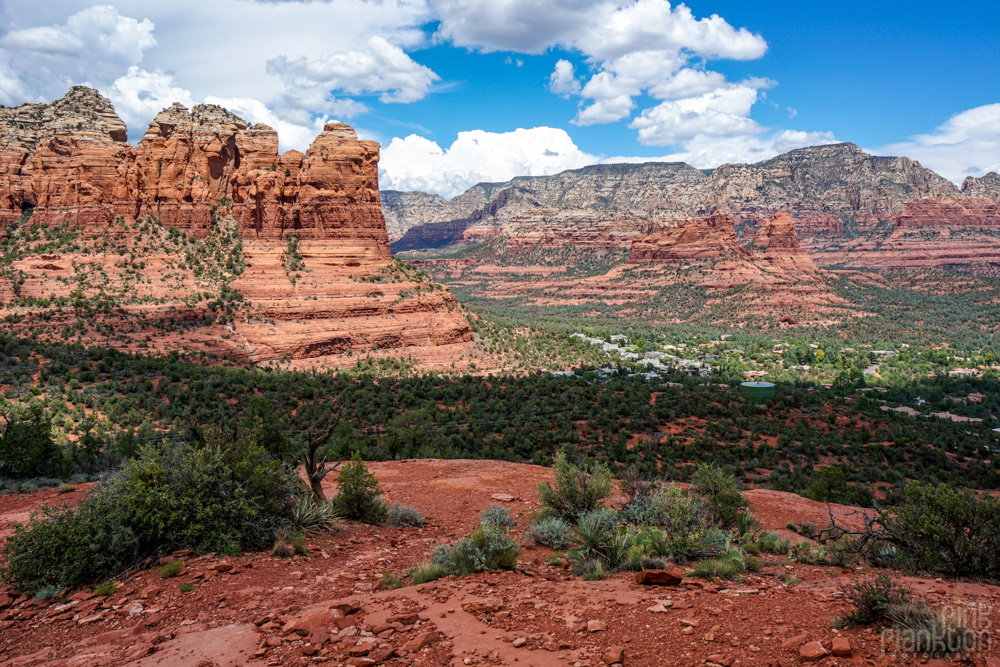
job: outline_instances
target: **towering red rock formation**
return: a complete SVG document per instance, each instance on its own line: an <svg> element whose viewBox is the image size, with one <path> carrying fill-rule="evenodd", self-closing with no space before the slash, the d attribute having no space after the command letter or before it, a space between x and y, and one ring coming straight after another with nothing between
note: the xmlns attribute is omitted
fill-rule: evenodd
<svg viewBox="0 0 1000 667"><path fill-rule="evenodd" d="M629 263L634 264L650 262L661 262L702 259L711 259L728 256L749 257L749 253L741 246L735 232L733 220L728 214L718 213L703 219L682 221L674 226L656 228L645 238L633 242Z"/></svg>
<svg viewBox="0 0 1000 667"><path fill-rule="evenodd" d="M0 111L0 229L11 228L30 209L32 226L68 223L82 232L79 238L87 257L66 256L40 263L28 255L16 265L23 282L0 285L0 300L12 303L29 296L38 299L70 291L65 280L55 284L49 275L94 263L86 244L102 247L97 269L109 276L98 290L120 288L119 301L146 319L213 320L220 300L233 301L233 287L247 308L224 336L212 327L194 337L257 361L322 357L360 348L392 348L469 342L470 329L452 294L391 259L378 188L379 144L358 139L351 126L329 123L304 154L293 150L279 156L277 132L265 125L248 126L241 118L216 105L199 105L190 110L177 103L157 114L134 150L126 141L126 130L109 101L91 89L75 86L64 98L51 104L28 104ZM212 244L213 271L206 275L200 260L154 229L144 238L127 222L140 220L153 215L163 225ZM144 279L137 282L128 269L141 256ZM101 240L109 229L116 242L110 247Z"/></svg>
<svg viewBox="0 0 1000 667"><path fill-rule="evenodd" d="M754 239L754 259L762 269L769 271L779 271L785 273L793 280L803 282L817 282L821 280L817 266L807 251L800 245L795 225L795 220L785 211L779 211L773 215L758 232Z"/></svg>
<svg viewBox="0 0 1000 667"><path fill-rule="evenodd" d="M219 106L202 104L190 110L177 103L157 114L134 150L125 140L126 130L107 99L89 88L75 87L62 99L48 105L30 104L0 111L0 226L10 226L26 208L34 208L35 221L50 224L66 221L89 232L102 232L117 214L135 220L151 214L167 225L201 238L212 228L212 211L225 202L241 224L241 236L277 240L293 235L301 239L326 239L343 248L343 254L355 254L355 262L389 258L389 245L378 192L378 143L359 140L351 126L329 123L304 155L296 150L279 156L277 132L264 124L249 126L244 120Z"/></svg>
<svg viewBox="0 0 1000 667"><path fill-rule="evenodd" d="M24 210L34 208L44 215L39 218L45 223L66 220L65 212L72 210L79 225L101 225L111 220L116 188L130 159L131 147L126 141L126 128L109 101L92 89L74 85L65 97L51 104L25 104L17 107L0 109L0 226L6 227L16 221Z"/></svg>

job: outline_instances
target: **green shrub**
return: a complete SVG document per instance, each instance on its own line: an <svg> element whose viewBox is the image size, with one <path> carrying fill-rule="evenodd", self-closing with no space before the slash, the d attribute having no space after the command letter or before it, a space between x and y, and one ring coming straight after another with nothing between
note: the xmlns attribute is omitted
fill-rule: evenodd
<svg viewBox="0 0 1000 667"><path fill-rule="evenodd" d="M185 564L181 561L171 561L164 565L160 570L160 576L165 579L174 577L181 573L185 569Z"/></svg>
<svg viewBox="0 0 1000 667"><path fill-rule="evenodd" d="M714 558L702 561L696 564L693 571L694 576L705 579L713 579L717 577L724 580L735 578L749 571L758 571L762 565L759 560L745 554L737 548L729 548L721 552Z"/></svg>
<svg viewBox="0 0 1000 667"><path fill-rule="evenodd" d="M68 475L72 470L72 465L60 447L55 443L52 433L52 421L41 405L36 404L28 408L20 408L9 411L0 427L0 478L23 479L47 476L58 477Z"/></svg>
<svg viewBox="0 0 1000 667"><path fill-rule="evenodd" d="M508 509L495 503L480 514L480 526L483 528L514 528L516 523Z"/></svg>
<svg viewBox="0 0 1000 667"><path fill-rule="evenodd" d="M803 490L802 495L807 498L823 502L872 506L872 493L865 489L856 488L850 485L843 470L837 466L830 465L817 468Z"/></svg>
<svg viewBox="0 0 1000 667"><path fill-rule="evenodd" d="M116 585L114 581L108 581L96 586L95 593L97 596L104 597L112 595L116 589Z"/></svg>
<svg viewBox="0 0 1000 667"><path fill-rule="evenodd" d="M42 601L54 598L65 588L57 584L46 584L48 585L43 585L37 588L34 594L36 601Z"/></svg>
<svg viewBox="0 0 1000 667"><path fill-rule="evenodd" d="M122 471L93 489L75 508L46 508L18 527L3 545L2 579L17 590L33 590L45 584L68 586L102 580L127 570L149 558L178 549L226 553L261 548L271 543L276 532L290 523L299 483L292 469L268 457L260 447L237 441L222 447L211 445L196 447L183 444L144 450L141 458L126 464Z"/></svg>
<svg viewBox="0 0 1000 667"><path fill-rule="evenodd" d="M332 502L336 509L345 518L371 524L380 524L386 522L388 511L380 496L384 493L375 476L370 472L357 452L351 462L345 464L338 479L338 492Z"/></svg>
<svg viewBox="0 0 1000 667"><path fill-rule="evenodd" d="M187 582L180 585L179 589L181 593L188 593L194 591L194 584L190 582Z"/></svg>
<svg viewBox="0 0 1000 667"><path fill-rule="evenodd" d="M891 546L896 549L895 560L902 567L909 570L928 571L955 577L973 576L991 579L1000 579L1000 499L947 485L912 483L906 487L901 500L890 507L879 511L877 529L870 534L869 546Z"/></svg>
<svg viewBox="0 0 1000 667"><path fill-rule="evenodd" d="M701 533L709 524L706 502L673 484L669 484L654 496L651 506L651 515L657 525L661 526L670 539L682 539Z"/></svg>
<svg viewBox="0 0 1000 667"><path fill-rule="evenodd" d="M391 525L403 527L422 527L424 524L424 519L420 512L414 508L403 505L399 503L396 503L388 509L387 516L388 521Z"/></svg>
<svg viewBox="0 0 1000 667"><path fill-rule="evenodd" d="M381 580L388 589L394 590L400 588L404 585L404 581L399 577L387 571L382 573Z"/></svg>
<svg viewBox="0 0 1000 667"><path fill-rule="evenodd" d="M448 576L449 572L439 564L432 560L428 560L417 567L407 571L414 586L426 583Z"/></svg>
<svg viewBox="0 0 1000 667"><path fill-rule="evenodd" d="M713 520L724 528L728 529L735 526L740 514L749 507L749 503L739 492L735 478L732 474L716 466L709 464L700 464L692 477L692 484L695 491L705 497L708 505L708 510Z"/></svg>
<svg viewBox="0 0 1000 667"><path fill-rule="evenodd" d="M555 488L545 481L538 485L539 497L544 509L561 518L574 520L584 513L597 509L603 505L604 500L610 496L612 487L612 476L608 468L600 463L591 463L582 460L573 461L567 452L561 451L555 456L554 466Z"/></svg>
<svg viewBox="0 0 1000 667"><path fill-rule="evenodd" d="M936 610L921 602L890 605L885 611L885 618L891 623L897 634L898 644L902 649L913 653L940 657L967 652L979 646L978 634L966 624L966 614L960 609Z"/></svg>
<svg viewBox="0 0 1000 667"><path fill-rule="evenodd" d="M514 569L521 549L512 541L506 530L497 528L481 528L464 537L452 546L442 545L435 549L431 560L448 573L464 576L469 574L500 569Z"/></svg>
<svg viewBox="0 0 1000 667"><path fill-rule="evenodd" d="M570 526L560 518L550 517L532 525L526 535L526 539L530 540L535 543L556 550L565 548L570 542Z"/></svg>
<svg viewBox="0 0 1000 667"><path fill-rule="evenodd" d="M276 537L271 549L272 556L279 558L290 558L295 555L307 555L308 551L306 547L306 537L304 533L300 532L293 532L286 530L282 530L277 533Z"/></svg>
<svg viewBox="0 0 1000 667"><path fill-rule="evenodd" d="M854 624L871 624L886 621L890 607L909 604L912 596L911 591L904 586L898 583L887 574L881 574L874 578L861 581L851 586L841 586L841 590L846 600L854 607L854 611L850 612L848 619Z"/></svg>
<svg viewBox="0 0 1000 667"><path fill-rule="evenodd" d="M576 571L585 581L593 581L604 580L607 576L602 562L596 558L582 563Z"/></svg>

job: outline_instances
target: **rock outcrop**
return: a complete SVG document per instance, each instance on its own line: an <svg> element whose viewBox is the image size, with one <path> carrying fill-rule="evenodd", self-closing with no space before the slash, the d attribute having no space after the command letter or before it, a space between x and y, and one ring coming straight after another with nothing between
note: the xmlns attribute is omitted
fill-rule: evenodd
<svg viewBox="0 0 1000 667"><path fill-rule="evenodd" d="M654 262L670 262L718 258L728 256L749 257L749 253L741 246L735 232L733 220L729 215L719 213L700 220L688 220L673 226L658 229L644 239L633 242L629 259L629 264L636 264Z"/></svg>
<svg viewBox="0 0 1000 667"><path fill-rule="evenodd" d="M131 156L125 124L119 119L109 101L94 90L74 85L65 97L50 104L29 103L11 108L0 108L0 227L9 227L28 209L47 211L53 217L63 210L73 210L81 225L91 225L110 220L118 184L123 177Z"/></svg>
<svg viewBox="0 0 1000 667"><path fill-rule="evenodd" d="M979 178L971 177L967 177L963 183L961 190L962 194L972 198L985 199L996 201L1000 201L1000 175L996 172L990 172Z"/></svg>
<svg viewBox="0 0 1000 667"><path fill-rule="evenodd" d="M786 211L779 211L773 215L755 236L753 246L753 256L755 261L763 269L770 272L781 272L796 282L816 283L821 281L819 269L810 255L799 243L795 221Z"/></svg>
<svg viewBox="0 0 1000 667"><path fill-rule="evenodd" d="M240 341L221 346L256 361L326 357L359 348L389 348L467 343L472 335L457 303L449 293L391 259L378 188L379 144L358 139L351 126L330 122L305 153L291 151L279 155L277 132L265 125L252 125L217 105L199 105L190 110L177 103L156 115L135 149L126 142L126 129L109 101L88 87L74 87L64 98L50 104L27 104L0 112L0 225L11 234L30 211L31 226L67 225L80 235L77 250L44 262L31 258L31 248L3 275L13 286L0 288L4 301L70 293L70 288L48 277L58 271L74 274L83 294L95 289L77 269L93 263L93 256L72 257L101 245L107 284L129 289L122 303L142 304L145 319L191 311L186 319L211 318L217 306L191 306L211 288L231 300L234 288L248 308L232 327ZM172 236L150 232L156 240L137 240L137 222L153 218L150 229L180 230L182 239L212 241L199 251L212 252L214 277L208 281L206 260ZM148 281L132 281L126 268L140 255ZM111 238L121 238L121 245L108 249Z"/></svg>

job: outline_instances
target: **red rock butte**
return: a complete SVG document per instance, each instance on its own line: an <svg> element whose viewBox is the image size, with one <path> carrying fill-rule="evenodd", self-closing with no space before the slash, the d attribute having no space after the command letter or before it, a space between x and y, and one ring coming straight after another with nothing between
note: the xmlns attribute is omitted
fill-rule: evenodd
<svg viewBox="0 0 1000 667"><path fill-rule="evenodd" d="M177 103L157 114L135 148L128 143L126 129L109 100L90 88L75 85L63 98L50 104L28 103L0 110L0 233L9 234L30 210L30 225L48 227L65 225L85 239L119 233L120 224L154 218L194 239L205 239L223 217L237 229L247 270L232 284L264 320L278 321L263 327L247 318L235 332L244 339L239 353L259 361L281 357L296 359L323 357L361 348L390 348L468 343L472 335L460 307L449 292L402 269L391 258L378 187L379 143L359 140L350 125L329 122L304 154L293 150L279 154L277 132L267 125L249 123L219 106L202 104L190 110ZM291 280L287 266L288 243L295 237L305 270ZM25 288L40 295L58 294L58 287L41 277L32 282L30 262ZM75 258L63 256L47 261L59 271L61 260L76 266Z"/></svg>

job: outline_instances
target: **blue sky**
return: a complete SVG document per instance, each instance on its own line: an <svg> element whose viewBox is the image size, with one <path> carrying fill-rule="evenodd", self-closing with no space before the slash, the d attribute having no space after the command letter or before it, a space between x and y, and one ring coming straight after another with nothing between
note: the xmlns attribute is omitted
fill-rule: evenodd
<svg viewBox="0 0 1000 667"><path fill-rule="evenodd" d="M136 141L155 112L177 100L188 105L210 100L279 130L283 148L305 149L326 120L344 120L383 144L381 187L425 190L453 196L480 180L504 180L519 174L546 174L599 161L656 159L683 160L700 167L763 159L798 146L849 140L877 154L906 154L954 181L1000 168L1000 10L995 3L858 2L824 3L632 0L195 0L156 1L0 0L0 104L52 100L74 83L92 84L113 100Z"/></svg>

